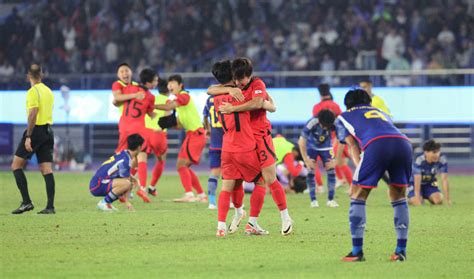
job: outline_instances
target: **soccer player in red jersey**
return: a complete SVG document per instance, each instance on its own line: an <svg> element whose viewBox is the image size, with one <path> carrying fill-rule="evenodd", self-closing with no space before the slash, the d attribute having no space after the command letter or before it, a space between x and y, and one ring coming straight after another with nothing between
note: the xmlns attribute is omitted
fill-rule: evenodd
<svg viewBox="0 0 474 279"><path fill-rule="evenodd" d="M222 155L221 168L223 181L218 203L218 223L216 236L223 237L227 235L226 219L229 208L231 197L233 201L235 209L235 215L227 233L235 233L245 215L242 204L244 193L242 181L254 182L261 187L264 188L264 183L261 178L260 165L256 149L256 142L251 125L251 118L249 110L232 114L226 114L218 113L218 119L222 126L224 132L222 146ZM228 59L214 64L212 70L214 76L223 87L235 87L232 78L231 63ZM243 102L236 101L231 95L227 94L214 96L214 104L216 108L226 102L238 105L251 100L251 94L246 94ZM253 225L253 230L251 234L263 235L269 233L264 230L255 222Z"/></svg>
<svg viewBox="0 0 474 279"><path fill-rule="evenodd" d="M333 100L329 85L325 83L318 85L318 89L321 101L313 106L313 117L317 117L320 111L324 109L328 109L334 113L336 117L340 115L342 111L339 105L335 102ZM343 183L344 178L347 183L351 186L352 182L352 172L345 159L350 158L349 153L347 146L346 146L343 153L343 156L345 164L341 166L336 166L335 170L337 179L336 188L340 187ZM318 168L316 166L315 171L315 175L318 181L318 174L321 181L321 174ZM334 154L336 153L338 142L337 140L334 140L333 150ZM334 134L333 137L335 139Z"/></svg>
<svg viewBox="0 0 474 279"><path fill-rule="evenodd" d="M141 92L137 92L132 94L125 94L124 91L128 86L138 86L138 83L133 81L132 80L133 73L131 67L127 63L123 63L118 65L117 70L117 74L118 80L113 83L112 86L113 101L114 105L119 106L124 102L135 98L139 99L143 99L145 95Z"/></svg>
<svg viewBox="0 0 474 279"><path fill-rule="evenodd" d="M282 222L282 234L287 235L291 233L293 229L293 222L289 215L286 200L286 195L283 187L276 178L276 157L271 132L271 125L266 116L266 110L262 107L263 101L272 102L272 101L266 90L264 82L259 77L252 77L253 67L251 61L246 58L237 58L232 63L232 67L233 77L236 83L241 89L235 88L212 87L208 90L210 94L228 92L238 100L242 100L243 95L248 94L252 96L252 100L240 105L233 105L227 102L222 104L219 108L220 112L225 114L246 111L250 111L251 120L251 124L256 142L263 178L271 191L273 199L280 211ZM251 230L251 224L258 216L263 205L266 188L256 185L253 192L251 200L251 209L249 223L245 229Z"/></svg>

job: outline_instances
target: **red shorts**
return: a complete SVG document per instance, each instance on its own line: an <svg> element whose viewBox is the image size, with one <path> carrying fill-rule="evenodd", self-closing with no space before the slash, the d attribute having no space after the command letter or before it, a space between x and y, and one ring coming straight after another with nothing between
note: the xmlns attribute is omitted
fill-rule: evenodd
<svg viewBox="0 0 474 279"><path fill-rule="evenodd" d="M166 153L167 149L167 136L166 132L160 131L151 131L148 136L148 147L146 151L148 155L149 154L153 153L154 155L158 157Z"/></svg>
<svg viewBox="0 0 474 279"><path fill-rule="evenodd" d="M226 180L237 180L241 179L247 182L255 182L259 181L261 177L261 173L260 162L257 155L256 150L251 151L234 153L222 151L221 160L221 170L222 178Z"/></svg>
<svg viewBox="0 0 474 279"><path fill-rule="evenodd" d="M276 161L276 155L274 147L272 138L271 133L266 134L268 135L262 136L259 135L255 137L257 145L257 150L261 168L264 168L273 165Z"/></svg>
<svg viewBox="0 0 474 279"><path fill-rule="evenodd" d="M127 140L128 136L132 135L133 134L139 134L144 139L144 143L142 146L142 150L140 151L146 151L148 148L149 143L148 142L149 135L151 130L143 127L143 128L130 129L124 130L119 130L119 140L118 145L115 151L117 153L118 153L128 148Z"/></svg>
<svg viewBox="0 0 474 279"><path fill-rule="evenodd" d="M346 144L343 151L342 157L345 158L350 158L349 152L348 145ZM337 150L339 143L338 141L335 141L333 147L334 156L336 156L337 152Z"/></svg>
<svg viewBox="0 0 474 279"><path fill-rule="evenodd" d="M179 151L178 158L190 160L193 164L198 164L203 150L206 144L206 137L204 128L200 128L195 131L187 131L185 139Z"/></svg>

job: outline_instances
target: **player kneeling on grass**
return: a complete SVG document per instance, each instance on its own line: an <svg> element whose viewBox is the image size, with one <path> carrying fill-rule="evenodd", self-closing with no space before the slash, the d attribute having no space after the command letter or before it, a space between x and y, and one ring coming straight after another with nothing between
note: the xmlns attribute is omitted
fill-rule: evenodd
<svg viewBox="0 0 474 279"><path fill-rule="evenodd" d="M97 205L100 210L107 211L113 211L118 210L111 204L121 197L130 211L134 211L131 204L128 200L128 194L137 183L136 179L132 177L130 173L132 160L136 158L145 140L138 134L133 134L127 137L127 149L120 152L114 155L108 160L104 162L91 179L89 187L90 191L93 196L105 196Z"/></svg>
<svg viewBox="0 0 474 279"><path fill-rule="evenodd" d="M423 148L424 153L416 157L412 167L413 175L410 184L408 197L410 205L420 205L423 199L427 199L431 203L435 205L439 205L443 203L443 194L439 191L436 175L441 173L442 182L444 195L446 199L447 205L451 204L449 193L448 172L448 166L446 157L441 152L441 145L434 140L430 139L424 143Z"/></svg>
<svg viewBox="0 0 474 279"><path fill-rule="evenodd" d="M318 157L321 159L327 172L328 198L326 205L333 208L339 207L338 203L334 200L336 176L335 175L335 164L331 140L331 134L334 129L335 114L329 110L323 110L318 113L318 117L314 117L309 120L305 126L298 141L301 153L306 165L309 169L307 180L311 202L311 207L315 208L320 206L316 198L316 190L314 169L317 168L317 163Z"/></svg>

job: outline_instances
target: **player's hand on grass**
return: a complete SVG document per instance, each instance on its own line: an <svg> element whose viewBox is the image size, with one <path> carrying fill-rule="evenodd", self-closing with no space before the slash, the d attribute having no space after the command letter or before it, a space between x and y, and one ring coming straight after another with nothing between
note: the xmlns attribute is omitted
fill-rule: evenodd
<svg viewBox="0 0 474 279"><path fill-rule="evenodd" d="M25 148L28 152L32 152L33 150L31 144L31 137L30 139L29 137L25 139Z"/></svg>
<svg viewBox="0 0 474 279"><path fill-rule="evenodd" d="M245 98L243 94L242 93L241 89L237 88L229 88L229 94L236 100L241 102L245 100Z"/></svg>
<svg viewBox="0 0 474 279"><path fill-rule="evenodd" d="M226 103L224 102L219 108L219 112L220 112L224 114L229 114L233 112L233 107L230 103Z"/></svg>
<svg viewBox="0 0 474 279"><path fill-rule="evenodd" d="M126 206L128 211L131 212L135 212L135 210L132 204L128 201L127 200Z"/></svg>
<svg viewBox="0 0 474 279"><path fill-rule="evenodd" d="M143 100L145 96L145 93L142 91L138 91L140 92L135 93L135 98L139 100Z"/></svg>
<svg viewBox="0 0 474 279"><path fill-rule="evenodd" d="M415 197L412 202L412 205L417 206L421 205L421 198L416 196Z"/></svg>

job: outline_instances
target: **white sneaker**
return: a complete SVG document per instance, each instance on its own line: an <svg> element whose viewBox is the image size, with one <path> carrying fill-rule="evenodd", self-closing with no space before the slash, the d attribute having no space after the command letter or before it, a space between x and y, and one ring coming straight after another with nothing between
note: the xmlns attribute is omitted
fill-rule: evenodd
<svg viewBox="0 0 474 279"><path fill-rule="evenodd" d="M323 193L325 192L324 185L320 185L322 186L317 186L316 189L316 193L320 193L318 194Z"/></svg>
<svg viewBox="0 0 474 279"><path fill-rule="evenodd" d="M209 204L208 209L213 210L217 209L217 206L214 204Z"/></svg>
<svg viewBox="0 0 474 279"><path fill-rule="evenodd" d="M198 198L194 197L195 196L187 195L185 194L183 197L179 198L173 200L174 202L183 203L195 202L198 201Z"/></svg>
<svg viewBox="0 0 474 279"><path fill-rule="evenodd" d="M281 234L284 236L286 236L292 233L293 229L293 220L290 218L282 222L282 227Z"/></svg>
<svg viewBox="0 0 474 279"><path fill-rule="evenodd" d="M311 202L310 206L313 208L319 208L319 204L317 200L315 200Z"/></svg>
<svg viewBox="0 0 474 279"><path fill-rule="evenodd" d="M247 223L245 229L245 234L249 236L252 235L268 235L269 233L269 232L260 227L258 224L255 224Z"/></svg>
<svg viewBox="0 0 474 279"><path fill-rule="evenodd" d="M326 206L327 204L327 207L335 208L339 207L339 204L334 200L329 200L331 201L327 201Z"/></svg>
<svg viewBox="0 0 474 279"><path fill-rule="evenodd" d="M234 216L230 225L228 231L229 234L233 234L237 232L242 221L246 216L246 212L243 210L241 215L234 214Z"/></svg>
<svg viewBox="0 0 474 279"><path fill-rule="evenodd" d="M112 204L108 203L107 203L103 200L101 200L97 205L98 209L103 211L108 212L118 211Z"/></svg>

